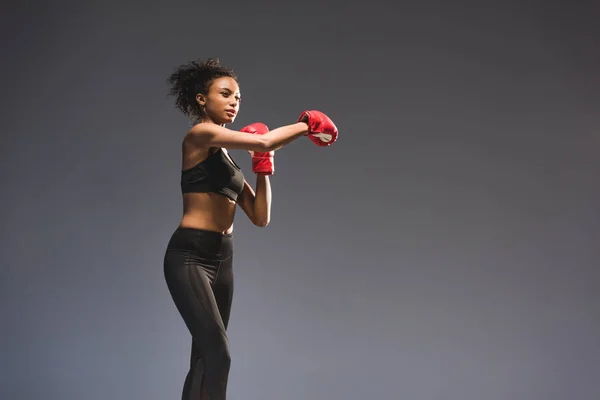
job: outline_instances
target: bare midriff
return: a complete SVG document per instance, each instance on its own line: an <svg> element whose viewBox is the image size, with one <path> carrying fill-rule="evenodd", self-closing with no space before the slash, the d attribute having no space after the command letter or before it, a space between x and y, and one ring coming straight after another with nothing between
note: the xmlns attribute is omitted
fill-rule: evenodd
<svg viewBox="0 0 600 400"><path fill-rule="evenodd" d="M217 193L185 193L183 196L183 206L184 210L182 219L180 223L180 227L200 229L225 233L231 233L233 230L233 223L236 207L236 203L225 196Z"/></svg>
<svg viewBox="0 0 600 400"><path fill-rule="evenodd" d="M183 193L183 215L179 226L182 227L200 229L229 234L233 231L233 224L236 207L236 202L221 194L210 192L208 193ZM187 136L183 143L183 159L182 168L187 169L206 159L209 155L209 148L196 147L189 142Z"/></svg>

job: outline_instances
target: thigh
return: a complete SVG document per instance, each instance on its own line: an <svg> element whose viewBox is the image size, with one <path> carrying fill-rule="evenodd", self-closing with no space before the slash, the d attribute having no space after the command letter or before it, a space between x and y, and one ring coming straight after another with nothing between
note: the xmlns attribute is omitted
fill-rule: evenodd
<svg viewBox="0 0 600 400"><path fill-rule="evenodd" d="M231 310L234 288L233 265L233 256L231 256L221 262L218 274L213 286L214 293L220 315L225 329L227 329Z"/></svg>
<svg viewBox="0 0 600 400"><path fill-rule="evenodd" d="M195 258L178 251L168 251L165 257L165 279L174 302L194 340L199 345L209 344L224 340L225 328L207 271L207 267Z"/></svg>

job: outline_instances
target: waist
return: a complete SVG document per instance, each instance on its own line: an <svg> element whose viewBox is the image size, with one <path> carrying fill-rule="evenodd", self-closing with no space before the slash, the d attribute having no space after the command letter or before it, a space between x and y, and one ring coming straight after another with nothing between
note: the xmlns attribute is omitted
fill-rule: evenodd
<svg viewBox="0 0 600 400"><path fill-rule="evenodd" d="M225 233L195 228L185 227L178 227L172 235L167 246L167 250L174 250L189 251L194 253L213 257L219 259L223 259L228 257L233 254L233 233Z"/></svg>
<svg viewBox="0 0 600 400"><path fill-rule="evenodd" d="M179 226L219 232L225 232L230 231L234 221L236 207L236 203L228 199L224 196L213 193L207 194L185 194L183 197L183 214Z"/></svg>

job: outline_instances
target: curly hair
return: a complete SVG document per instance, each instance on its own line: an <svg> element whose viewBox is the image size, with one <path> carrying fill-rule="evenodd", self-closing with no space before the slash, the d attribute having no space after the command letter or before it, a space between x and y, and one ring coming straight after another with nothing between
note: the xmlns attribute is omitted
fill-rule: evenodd
<svg viewBox="0 0 600 400"><path fill-rule="evenodd" d="M167 81L171 86L168 95L176 97L175 106L191 119L198 119L202 118L202 111L196 99L197 93L207 94L211 84L216 79L223 77L231 77L237 81L238 79L233 70L221 65L218 58L209 58L205 60L199 59L192 61L187 64L179 66L169 77Z"/></svg>

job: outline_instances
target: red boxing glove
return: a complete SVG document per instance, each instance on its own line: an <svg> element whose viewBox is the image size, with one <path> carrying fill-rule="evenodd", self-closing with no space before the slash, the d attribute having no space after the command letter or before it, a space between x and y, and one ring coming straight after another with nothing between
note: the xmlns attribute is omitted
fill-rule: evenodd
<svg viewBox="0 0 600 400"><path fill-rule="evenodd" d="M261 152L249 151L252 157L252 171L258 175L274 175L274 151L268 152ZM241 131L253 134L264 134L269 131L268 127L262 123L258 122L249 125L241 129Z"/></svg>
<svg viewBox="0 0 600 400"><path fill-rule="evenodd" d="M309 128L308 137L312 141L319 146L328 146L332 144L337 140L338 134L338 129L330 118L322 112L315 110L306 110L300 116L298 122L304 122L308 124Z"/></svg>

